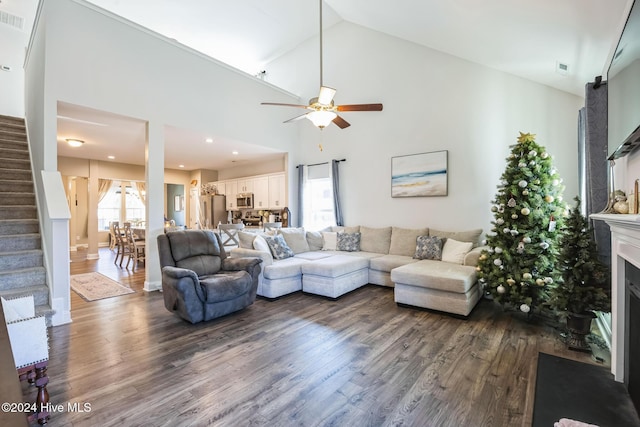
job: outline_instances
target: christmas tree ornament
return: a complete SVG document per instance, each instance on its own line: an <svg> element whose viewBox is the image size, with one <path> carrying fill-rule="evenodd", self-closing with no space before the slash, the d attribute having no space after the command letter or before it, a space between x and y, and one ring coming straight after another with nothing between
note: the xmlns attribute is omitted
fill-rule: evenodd
<svg viewBox="0 0 640 427"><path fill-rule="evenodd" d="M481 245L483 246L486 246L487 245L487 241L488 240L484 239L481 241Z"/></svg>
<svg viewBox="0 0 640 427"><path fill-rule="evenodd" d="M516 206L516 202L514 198L512 197L511 197L508 202L507 205L508 207L513 208Z"/></svg>
<svg viewBox="0 0 640 427"><path fill-rule="evenodd" d="M500 247L495 247L494 251L499 254L503 252L502 248Z"/></svg>
<svg viewBox="0 0 640 427"><path fill-rule="evenodd" d="M503 231L503 233L508 234L512 231L508 228L504 228Z"/></svg>
<svg viewBox="0 0 640 427"><path fill-rule="evenodd" d="M526 163L522 162L518 164L518 167L523 168L524 168L528 165Z"/></svg>
<svg viewBox="0 0 640 427"><path fill-rule="evenodd" d="M479 258L479 260L484 260L488 258L486 254L482 254Z"/></svg>
<svg viewBox="0 0 640 427"><path fill-rule="evenodd" d="M502 285L499 285L496 290L500 294L504 294L506 292L506 288Z"/></svg>
<svg viewBox="0 0 640 427"><path fill-rule="evenodd" d="M525 248L524 242L520 241L518 245L517 250L518 253L521 254L524 252Z"/></svg>
<svg viewBox="0 0 640 427"><path fill-rule="evenodd" d="M498 213L503 213L505 208L505 207L502 203L498 208Z"/></svg>
<svg viewBox="0 0 640 427"><path fill-rule="evenodd" d="M521 303L520 310L525 313L529 313L530 311L530 306L526 304L522 304Z"/></svg>
<svg viewBox="0 0 640 427"><path fill-rule="evenodd" d="M544 280L540 278L537 278L539 279L535 279L537 280L535 281L538 286L543 286L544 284Z"/></svg>
<svg viewBox="0 0 640 427"><path fill-rule="evenodd" d="M523 195L527 196L529 193L530 192L526 189L525 188L522 192Z"/></svg>
<svg viewBox="0 0 640 427"><path fill-rule="evenodd" d="M550 245L548 245L550 244L546 242L542 242L538 245L544 250L548 249Z"/></svg>
<svg viewBox="0 0 640 427"><path fill-rule="evenodd" d="M529 166L535 166L536 164L537 163L533 160L532 159L529 163Z"/></svg>
<svg viewBox="0 0 640 427"><path fill-rule="evenodd" d="M542 152L544 153L540 153L542 154L540 155L542 159L547 159L549 156L550 155L546 152Z"/></svg>
<svg viewBox="0 0 640 427"><path fill-rule="evenodd" d="M521 209L521 214L525 216L529 215L530 213L530 209L525 207Z"/></svg>
<svg viewBox="0 0 640 427"><path fill-rule="evenodd" d="M527 272L525 272L522 276L523 279L526 280L531 280L532 278L532 277L531 273Z"/></svg>
<svg viewBox="0 0 640 427"><path fill-rule="evenodd" d="M519 181L518 185L522 188L528 187L527 186L528 184L526 180L523 180Z"/></svg>
<svg viewBox="0 0 640 427"><path fill-rule="evenodd" d="M554 187L560 185L560 181L558 179L554 179L553 181L552 179L552 184Z"/></svg>
<svg viewBox="0 0 640 427"><path fill-rule="evenodd" d="M515 220L516 218L517 220L518 216L517 214L513 214L512 213L511 218Z"/></svg>
<svg viewBox="0 0 640 427"><path fill-rule="evenodd" d="M501 266L502 264L502 260L500 258L496 258L493 263L497 266Z"/></svg>
<svg viewBox="0 0 640 427"><path fill-rule="evenodd" d="M506 280L506 281L509 286L513 286L516 282L514 279L510 278Z"/></svg>
<svg viewBox="0 0 640 427"><path fill-rule="evenodd" d="M529 153L529 157L536 157L537 155L537 151L533 150L532 149Z"/></svg>
<svg viewBox="0 0 640 427"><path fill-rule="evenodd" d="M491 209L492 212L496 212L498 211L498 207L496 206L492 206Z"/></svg>
<svg viewBox="0 0 640 427"><path fill-rule="evenodd" d="M552 284L554 282L552 278L550 277L545 277L544 280L545 283L548 284Z"/></svg>
<svg viewBox="0 0 640 427"><path fill-rule="evenodd" d="M544 200L548 203L554 203L552 202L556 199L551 195L547 195Z"/></svg>
<svg viewBox="0 0 640 427"><path fill-rule="evenodd" d="M504 223L504 219L500 218L499 217L496 221L496 224L499 225L503 225Z"/></svg>
<svg viewBox="0 0 640 427"><path fill-rule="evenodd" d="M517 236L519 233L519 231L514 229L512 229L510 233L513 236Z"/></svg>
<svg viewBox="0 0 640 427"><path fill-rule="evenodd" d="M531 242L531 238L527 236L526 236L521 240L526 244L532 243Z"/></svg>

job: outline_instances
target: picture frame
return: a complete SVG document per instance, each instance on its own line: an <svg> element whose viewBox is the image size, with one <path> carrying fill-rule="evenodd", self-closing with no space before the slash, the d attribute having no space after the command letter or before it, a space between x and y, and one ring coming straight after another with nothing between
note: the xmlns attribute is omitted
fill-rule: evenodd
<svg viewBox="0 0 640 427"><path fill-rule="evenodd" d="M448 150L438 151L391 157L391 197L395 198L412 197L423 197L448 196Z"/></svg>

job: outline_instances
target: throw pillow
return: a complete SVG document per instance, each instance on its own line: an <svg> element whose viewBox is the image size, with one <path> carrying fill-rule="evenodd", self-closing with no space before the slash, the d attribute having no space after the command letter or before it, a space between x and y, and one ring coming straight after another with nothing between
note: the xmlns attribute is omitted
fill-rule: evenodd
<svg viewBox="0 0 640 427"><path fill-rule="evenodd" d="M274 236L264 236L264 237L271 251L273 258L279 260L284 259L295 256L293 252L286 243L282 235L276 235Z"/></svg>
<svg viewBox="0 0 640 427"><path fill-rule="evenodd" d="M322 232L323 241L323 245L322 250L336 250L337 248L337 232Z"/></svg>
<svg viewBox="0 0 640 427"><path fill-rule="evenodd" d="M269 246L265 239L262 235L257 235L254 240L253 243L253 249L263 252L271 253L270 247Z"/></svg>
<svg viewBox="0 0 640 427"><path fill-rule="evenodd" d="M297 254L309 251L309 247L308 243L306 239L306 234L304 228L300 227L298 228L286 228L278 229L278 234L281 234L289 247L290 247L294 254Z"/></svg>
<svg viewBox="0 0 640 427"><path fill-rule="evenodd" d="M443 244L442 240L438 237L432 236L418 236L416 240L416 249L413 258L423 260L423 259L434 260L441 260L442 256L442 250Z"/></svg>
<svg viewBox="0 0 640 427"><path fill-rule="evenodd" d="M458 264L463 264L466 254L472 249L473 243L471 242L460 242L451 238L447 238L442 250L442 261Z"/></svg>
<svg viewBox="0 0 640 427"><path fill-rule="evenodd" d="M239 231L238 233L239 241L239 248L248 249L254 249L253 244L256 234L243 231Z"/></svg>
<svg viewBox="0 0 640 427"><path fill-rule="evenodd" d="M360 246L361 232L353 233L337 232L337 250L341 251L345 251L352 252L360 250Z"/></svg>

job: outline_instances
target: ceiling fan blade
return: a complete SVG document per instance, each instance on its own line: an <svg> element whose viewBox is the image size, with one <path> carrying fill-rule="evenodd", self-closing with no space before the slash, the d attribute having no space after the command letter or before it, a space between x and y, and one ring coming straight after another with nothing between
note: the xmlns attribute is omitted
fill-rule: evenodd
<svg viewBox="0 0 640 427"><path fill-rule="evenodd" d="M350 126L350 123L349 123L341 117L339 116L337 116L332 120L334 124L335 124L342 129L343 129Z"/></svg>
<svg viewBox="0 0 640 427"><path fill-rule="evenodd" d="M376 103L374 104L360 104L340 105L336 107L337 111L343 111L347 112L352 111L382 111L383 107L382 103Z"/></svg>
<svg viewBox="0 0 640 427"><path fill-rule="evenodd" d="M262 102L261 105L283 106L284 106L300 108L304 108L306 109L309 107L306 105L294 104L280 103L266 102Z"/></svg>
<svg viewBox="0 0 640 427"><path fill-rule="evenodd" d="M287 120L282 123L288 123L297 121L303 119L307 117L308 113L301 115Z"/></svg>
<svg viewBox="0 0 640 427"><path fill-rule="evenodd" d="M336 89L324 86L321 86L320 91L318 98L318 103L325 105L330 105L336 92Z"/></svg>

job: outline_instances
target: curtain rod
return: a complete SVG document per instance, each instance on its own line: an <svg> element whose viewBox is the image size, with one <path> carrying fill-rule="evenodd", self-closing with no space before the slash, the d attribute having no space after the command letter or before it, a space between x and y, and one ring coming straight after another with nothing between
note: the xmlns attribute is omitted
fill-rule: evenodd
<svg viewBox="0 0 640 427"><path fill-rule="evenodd" d="M301 166L315 166L320 165L327 164L330 162L326 161L328 162L323 162L314 164L306 165L299 165L295 167L298 168ZM345 159L342 159L338 160L335 161L339 162L344 162L347 160Z"/></svg>

